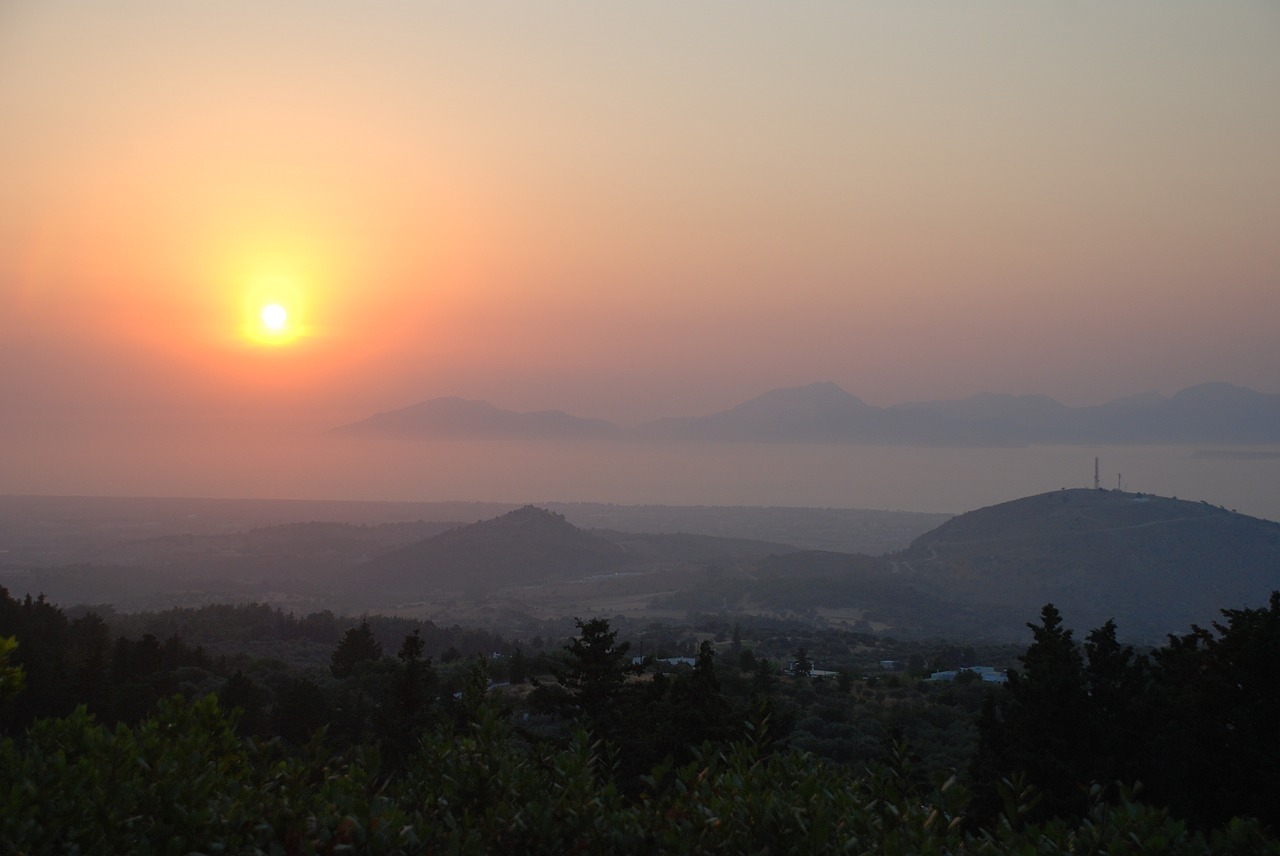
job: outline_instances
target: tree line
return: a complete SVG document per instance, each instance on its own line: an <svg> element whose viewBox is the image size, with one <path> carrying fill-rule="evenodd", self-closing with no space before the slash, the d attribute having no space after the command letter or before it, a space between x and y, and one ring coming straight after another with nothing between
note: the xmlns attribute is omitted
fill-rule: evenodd
<svg viewBox="0 0 1280 856"><path fill-rule="evenodd" d="M223 847L320 853L348 843L379 852L489 852L501 844L525 852L636 850L659 852L1023 852L1046 843L1077 852L1160 850L1164 852L1277 852L1271 783L1276 780L1280 593L1263 609L1224 610L1222 622L1184 634L1147 653L1117 643L1114 623L1092 631L1080 646L1054 607L1047 605L1007 686L936 686L928 695L973 697L976 752L952 765L923 764L906 737L903 709L930 715L890 689L878 714L866 703L875 680L782 676L771 661L750 656L736 635L726 657L705 640L688 670L656 674L604 618L584 620L560 651L529 658L514 644L500 660L428 648L420 626L387 646L368 619L328 637L322 674L210 654L176 636L111 637L99 615L70 618L41 598L16 600L0 596L0 637L17 637L0 648L0 711L7 737L0 746L0 762L11 776L0 848L21 852L200 849L216 839ZM884 727L875 760L838 763L798 749L825 717L880 716ZM257 609L241 613L285 627L322 625ZM104 819L119 816L123 828L103 829Z"/></svg>
<svg viewBox="0 0 1280 856"><path fill-rule="evenodd" d="M1223 610L1224 621L1169 638L1165 645L1143 654L1117 642L1115 623L1110 621L1088 634L1082 650L1052 604L1044 607L1039 625L1029 625L1035 639L1022 658L1023 669L1010 671L1006 691L988 697L979 720L980 746L969 770L976 789L975 815L991 817L1000 809L995 785L1019 775L1038 790L1040 816L1072 816L1084 810L1090 781L1108 787L1140 783L1145 797L1203 828L1224 823L1236 816L1252 816L1273 827L1280 823L1280 804L1275 790L1280 774L1280 592L1272 592L1267 608Z"/></svg>

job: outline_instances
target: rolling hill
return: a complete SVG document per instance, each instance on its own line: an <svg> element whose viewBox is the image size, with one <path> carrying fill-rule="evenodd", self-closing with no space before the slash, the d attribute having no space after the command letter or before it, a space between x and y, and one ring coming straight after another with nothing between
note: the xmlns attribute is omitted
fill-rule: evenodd
<svg viewBox="0 0 1280 856"><path fill-rule="evenodd" d="M441 588L470 589L506 585L525 585L552 579L562 579L611 572L631 561L622 547L600 536L576 528L561 515L533 506L526 506L495 518L460 527L382 555L357 567L361 588L415 594Z"/></svg>
<svg viewBox="0 0 1280 856"><path fill-rule="evenodd" d="M1046 601L1055 603L1069 625L1086 631L1114 617L1123 638L1159 641L1165 633L1186 631L1193 622L1204 626L1219 617L1221 607L1264 606L1271 590L1280 589L1280 525L1202 503L1117 491L1077 489L1062 490L1007 502L960 515L916 539L908 550L890 557L924 589L959 604L982 604L1017 610L1032 619Z"/></svg>

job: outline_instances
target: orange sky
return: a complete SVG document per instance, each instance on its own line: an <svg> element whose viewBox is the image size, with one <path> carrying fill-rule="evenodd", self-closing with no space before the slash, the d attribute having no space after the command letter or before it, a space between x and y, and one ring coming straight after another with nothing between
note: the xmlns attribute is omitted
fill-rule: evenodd
<svg viewBox="0 0 1280 856"><path fill-rule="evenodd" d="M65 431L109 423L328 426L440 395L461 395L516 409L552 408L625 422L716 410L773 387L830 379L875 404L996 392L1043 392L1075 405L1217 379L1280 393L1280 7L1273 3L745 3L547 4L267 2L92 4L48 0L0 6L0 416L8 426ZM267 298L287 304L296 335L286 344L264 344L245 332Z"/></svg>

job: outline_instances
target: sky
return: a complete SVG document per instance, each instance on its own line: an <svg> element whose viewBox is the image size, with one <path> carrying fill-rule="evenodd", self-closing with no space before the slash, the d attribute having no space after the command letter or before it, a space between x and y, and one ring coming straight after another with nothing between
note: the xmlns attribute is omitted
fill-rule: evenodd
<svg viewBox="0 0 1280 856"><path fill-rule="evenodd" d="M167 432L222 425L240 432L320 429L437 396L460 395L518 410L554 408L628 424L658 417L712 413L772 388L831 380L875 405L994 392L1045 393L1073 406L1218 380L1280 394L1280 4L1265 2L644 2L118 2L0 2L0 434L74 437L119 427ZM289 313L283 331L264 329L259 312L273 302Z"/></svg>

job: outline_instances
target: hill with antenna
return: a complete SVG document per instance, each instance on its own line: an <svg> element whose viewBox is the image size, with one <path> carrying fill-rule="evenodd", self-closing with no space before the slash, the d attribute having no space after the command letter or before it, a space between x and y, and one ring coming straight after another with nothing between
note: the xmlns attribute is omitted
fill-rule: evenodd
<svg viewBox="0 0 1280 856"><path fill-rule="evenodd" d="M1158 641L1165 634L1212 622L1223 604L1262 606L1272 590L1280 588L1280 525L1203 503L1111 490L1071 489L1032 496L962 514L917 538L907 550L891 557L925 589L956 603L1010 608L1032 617L1045 602L1053 602L1075 627L1090 629L1113 617L1126 637Z"/></svg>

